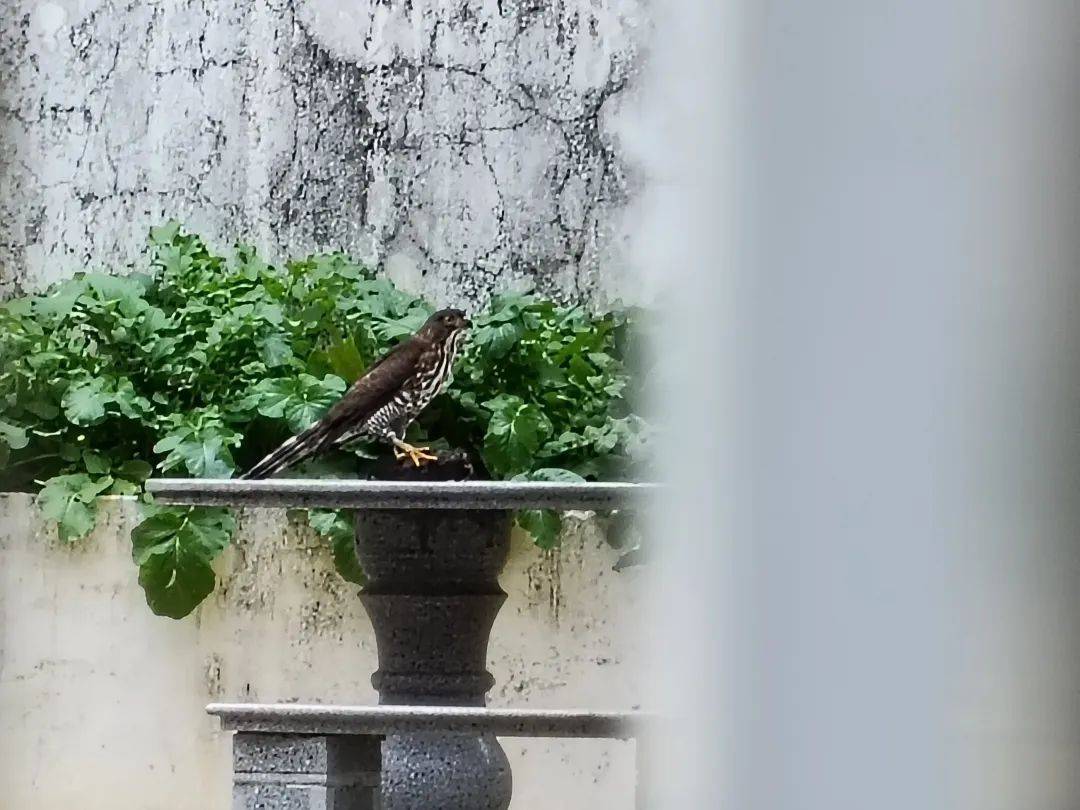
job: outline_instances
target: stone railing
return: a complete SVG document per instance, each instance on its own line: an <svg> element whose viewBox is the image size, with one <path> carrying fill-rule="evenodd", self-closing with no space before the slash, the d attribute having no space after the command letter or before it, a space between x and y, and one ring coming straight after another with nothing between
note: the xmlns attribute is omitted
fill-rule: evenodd
<svg viewBox="0 0 1080 810"><path fill-rule="evenodd" d="M495 737L535 737L633 739L640 735L642 718L632 713L488 709L465 707L325 706L238 704L211 704L206 711L220 718L224 729L233 732L234 807L238 810L252 808L363 810L379 807L500 808L509 804L509 769L499 768L500 790L491 791L491 775L468 770L452 756L475 740L489 741ZM392 800L379 794L388 777L384 749L387 741L407 737L413 742L405 762L397 762L403 776L411 773L418 755L436 753L442 771L438 786L419 779L398 785ZM432 763L424 757L421 767Z"/></svg>
<svg viewBox="0 0 1080 810"><path fill-rule="evenodd" d="M250 481L164 479L148 482L148 489L164 504L345 508L355 510L358 555L369 579L361 598L375 630L380 668L371 676L381 704L423 708L390 710L359 707L211 706L238 735L234 746L235 808L380 807L391 810L507 808L511 794L511 769L496 735L631 737L632 716L575 712L521 712L482 709L494 680L485 667L491 626L506 596L497 582L508 552L513 509L605 510L638 506L655 490L651 485L624 483L495 482L439 479L467 477L469 470L442 466L428 474L412 471L411 480L349 481L272 480Z"/></svg>

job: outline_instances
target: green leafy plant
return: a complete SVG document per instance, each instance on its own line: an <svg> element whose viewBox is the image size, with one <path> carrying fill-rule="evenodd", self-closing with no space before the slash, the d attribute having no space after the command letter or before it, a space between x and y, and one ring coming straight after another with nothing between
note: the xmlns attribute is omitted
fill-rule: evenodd
<svg viewBox="0 0 1080 810"><path fill-rule="evenodd" d="M201 239L172 222L150 231L149 272L120 276L87 272L38 294L0 304L0 490L37 491L43 514L57 523L59 538L70 543L92 531L100 496L137 494L151 471L193 477L229 477L317 419L376 358L419 327L433 310L431 303L403 291L341 254L319 254L273 266L243 244L228 255L214 254ZM648 428L635 407L634 382L628 366L635 334L633 312L595 314L523 293L495 296L485 311L475 316L472 338L454 370L455 383L411 427L410 438L466 449L496 478L524 477L548 480L635 476ZM133 556L150 607L162 616L185 616L214 589L213 559L229 544L235 524L226 509L162 508L147 504L145 519L133 532ZM353 548L351 521L342 513L316 510L307 515L310 525L331 544L339 573L352 583L364 582ZM364 476L385 448L362 446L307 465L302 474ZM559 515L524 511L516 520L546 549L558 542Z"/></svg>
<svg viewBox="0 0 1080 810"><path fill-rule="evenodd" d="M210 563L229 544L236 522L226 509L190 507L181 509L154 509L132 532L133 559L139 567L139 582L145 592L148 604L156 614L176 618L185 616L213 591L216 579Z"/></svg>

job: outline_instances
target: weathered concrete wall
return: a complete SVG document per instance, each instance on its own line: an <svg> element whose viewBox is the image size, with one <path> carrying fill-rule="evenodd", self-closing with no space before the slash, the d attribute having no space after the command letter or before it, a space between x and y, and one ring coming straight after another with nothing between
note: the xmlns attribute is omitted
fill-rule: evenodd
<svg viewBox="0 0 1080 810"><path fill-rule="evenodd" d="M129 530L138 521L134 502L113 500L89 540L63 548L41 521L28 495L0 496L0 807L50 810L224 810L229 806L230 770L228 739L202 711L209 701L376 702L369 678L376 664L374 637L353 590L336 576L326 548L276 510L243 512L237 541L219 562L219 590L192 616L179 622L154 617L145 606L130 556ZM640 571L611 571L616 556L587 522L569 533L560 553L543 554L518 537L501 583L510 596L495 625L488 661L497 682L489 702L503 706L630 708L640 702ZM607 741L504 741L514 769L514 810L632 808L634 788L633 744Z"/></svg>
<svg viewBox="0 0 1080 810"><path fill-rule="evenodd" d="M121 268L140 256L148 226L174 216L220 244L244 237L275 254L338 248L384 263L393 276L448 303L482 299L490 290L533 279L541 289L568 297L612 295L623 277L625 216L635 186L608 121L632 83L644 35L643 0L276 0L0 0L0 294L41 285L92 263Z"/></svg>

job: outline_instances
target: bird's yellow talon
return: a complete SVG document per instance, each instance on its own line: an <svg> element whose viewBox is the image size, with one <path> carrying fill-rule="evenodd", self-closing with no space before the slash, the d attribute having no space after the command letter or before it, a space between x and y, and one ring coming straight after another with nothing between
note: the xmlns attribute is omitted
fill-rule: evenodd
<svg viewBox="0 0 1080 810"><path fill-rule="evenodd" d="M409 454L411 460L416 467L420 467L423 462L438 461L438 456L425 452L430 448L417 448L415 452Z"/></svg>
<svg viewBox="0 0 1080 810"><path fill-rule="evenodd" d="M402 442L395 446L394 451L395 458L398 460L408 457L414 466L418 467L422 466L422 462L433 461L438 461L438 456L429 453L430 447L418 447Z"/></svg>

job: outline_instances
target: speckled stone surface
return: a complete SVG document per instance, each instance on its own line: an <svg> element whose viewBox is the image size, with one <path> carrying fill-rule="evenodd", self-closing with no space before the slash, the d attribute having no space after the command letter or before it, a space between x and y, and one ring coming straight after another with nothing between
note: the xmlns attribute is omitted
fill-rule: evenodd
<svg viewBox="0 0 1080 810"><path fill-rule="evenodd" d="M234 781L232 810L372 810L376 805L379 783L379 737L286 735L249 732L238 732L233 740Z"/></svg>
<svg viewBox="0 0 1080 810"><path fill-rule="evenodd" d="M503 749L494 736L444 733L389 734L384 740L382 750L382 766L381 810L427 810L434 807L443 810L506 810L510 805L512 790L512 776L509 762Z"/></svg>
<svg viewBox="0 0 1080 810"><path fill-rule="evenodd" d="M628 739L637 737L650 719L637 712L519 709L449 706L402 706L398 705L362 706L280 704L209 704L206 712L219 717L225 730L287 735L381 735L395 731L408 732L438 731L480 734L488 733L503 737L538 737Z"/></svg>
<svg viewBox="0 0 1080 810"><path fill-rule="evenodd" d="M553 718L526 718L512 713L452 717L422 714L442 705L458 712L484 706L486 693L495 683L487 668L487 647L492 625L506 597L497 581L510 547L511 508L516 506L619 507L656 488L637 484L563 484L469 481L475 471L463 456L421 469L401 468L396 474L404 480L354 481L308 481L293 479L254 481L157 480L150 488L161 501L176 503L270 504L354 506L358 556L369 579L360 597L376 635L379 667L371 678L383 704L425 707L418 714L378 717L381 728L364 727L362 713L312 707L261 707L245 715L234 707L211 708L245 735L261 732L237 749L236 790L258 801L266 775L288 773L297 759L308 769L317 766L321 747L299 737L282 737L272 744L265 732L382 733L379 794L382 810L506 810L513 788L509 762L494 733L499 730L574 729L574 722L596 731L605 721L585 716ZM246 774L248 748L272 766L275 745L281 770ZM621 732L594 736L627 736L621 719L608 723L607 730ZM498 727L484 726L493 719L503 724ZM337 767L338 772L354 767L346 763Z"/></svg>
<svg viewBox="0 0 1080 810"><path fill-rule="evenodd" d="M161 504L221 505L308 508L483 510L547 509L566 510L604 510L642 506L660 490L656 484L619 482L592 482L438 481L291 479L248 480L160 478L147 481L147 488Z"/></svg>
<svg viewBox="0 0 1080 810"><path fill-rule="evenodd" d="M279 810L329 807L350 810L371 807L379 795L382 808L445 808L449 810L504 810L513 793L510 766L495 736L536 736L632 738L643 732L644 719L635 713L488 709L479 707L337 706L282 704L210 704L208 712L221 718L223 728L234 731L234 810Z"/></svg>
<svg viewBox="0 0 1080 810"><path fill-rule="evenodd" d="M233 773L252 773L323 774L339 782L345 776L358 778L378 771L378 748L371 738L360 736L257 733L242 731L235 735L233 745Z"/></svg>
<svg viewBox="0 0 1080 810"><path fill-rule="evenodd" d="M506 598L497 580L507 558L510 540L510 513L502 509L377 509L356 512L356 552L369 581L360 596L377 636L379 670L371 677L382 704L482 706L494 680L487 670L487 647L493 621ZM512 784L509 762L494 735L426 732L388 734L383 741L381 798L384 810L504 810L509 806ZM401 472L416 484L430 487L461 486L445 478L468 478L474 471L464 458L456 471L445 464L428 472L435 481L423 482L426 468Z"/></svg>
<svg viewBox="0 0 1080 810"><path fill-rule="evenodd" d="M327 787L318 785L275 783L238 783L234 789L232 810L378 810L377 799L370 788Z"/></svg>

